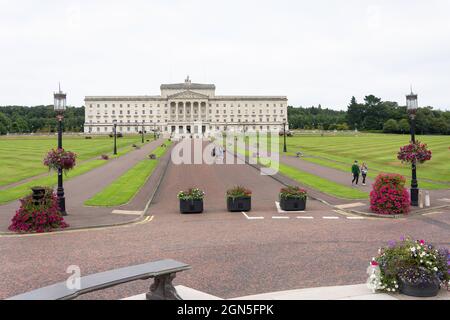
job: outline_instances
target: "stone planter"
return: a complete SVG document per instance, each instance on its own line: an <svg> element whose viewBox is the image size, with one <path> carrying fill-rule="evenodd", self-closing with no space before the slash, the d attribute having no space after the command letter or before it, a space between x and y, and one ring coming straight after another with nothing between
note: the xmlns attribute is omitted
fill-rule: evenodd
<svg viewBox="0 0 450 320"><path fill-rule="evenodd" d="M305 199L293 198L281 198L280 201L280 208L284 211L304 211L306 207L306 197Z"/></svg>
<svg viewBox="0 0 450 320"><path fill-rule="evenodd" d="M180 200L180 212L184 214L188 214L201 213L203 212L203 200Z"/></svg>
<svg viewBox="0 0 450 320"><path fill-rule="evenodd" d="M233 212L242 212L242 211L246 212L251 210L251 197L245 197L233 198L229 197L228 199L227 197L227 207L228 211Z"/></svg>
<svg viewBox="0 0 450 320"><path fill-rule="evenodd" d="M418 283L411 283L400 278L399 281L399 291L403 294L410 296L417 297L432 297L436 296L439 292L440 288L440 283L437 277L432 281L426 281Z"/></svg>

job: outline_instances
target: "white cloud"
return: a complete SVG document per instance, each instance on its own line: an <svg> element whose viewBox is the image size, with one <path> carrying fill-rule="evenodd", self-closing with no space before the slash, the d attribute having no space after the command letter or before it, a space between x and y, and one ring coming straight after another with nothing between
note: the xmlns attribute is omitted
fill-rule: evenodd
<svg viewBox="0 0 450 320"><path fill-rule="evenodd" d="M276 94L287 95L291 104L307 106L320 104L335 108L345 108L352 94L361 100L364 95L372 93L385 99L402 102L411 82L418 92L421 103L445 109L449 107L446 91L450 84L448 75L450 70L450 25L447 18L450 6L446 0L422 1L418 0L376 1L339 0L305 1L213 1L199 0L171 1L105 1L34 1L28 0L16 1L0 0L0 48L2 55L0 62L0 104L22 104L33 105L52 102L52 92L60 80L71 104L82 106L84 95L133 94L158 94L160 83L181 82L188 73L195 82L211 82L216 84L218 94Z"/></svg>

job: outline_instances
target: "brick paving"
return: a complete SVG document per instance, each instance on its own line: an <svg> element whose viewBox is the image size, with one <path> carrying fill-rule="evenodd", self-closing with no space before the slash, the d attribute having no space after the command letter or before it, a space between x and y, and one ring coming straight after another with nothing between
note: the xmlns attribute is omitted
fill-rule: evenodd
<svg viewBox="0 0 450 320"><path fill-rule="evenodd" d="M175 165L170 162L165 175L148 213L154 216L150 222L99 230L77 231L27 237L0 237L0 253L5 259L0 260L0 299L67 279L66 268L73 264L80 266L83 274L89 274L115 268L167 258L175 259L192 265L192 270L180 273L174 282L224 298L230 298L267 292L324 286L358 284L365 281L368 263L379 247L391 239L399 239L403 234L431 241L438 245L450 246L450 210L445 209L430 215L410 217L405 219L373 219L349 220L318 201L308 200L307 214L315 219L270 219L274 215L279 215L274 205L281 183L270 177L260 175L256 169L248 165ZM235 184L242 184L253 190L253 209L249 215L266 217L264 220L247 220L243 214L226 212L224 191ZM181 215L178 211L177 192L191 186L203 188L206 192L205 213L197 215ZM145 292L151 281L139 281L84 296L83 299L118 299ZM323 219L324 216L338 216L336 220Z"/></svg>

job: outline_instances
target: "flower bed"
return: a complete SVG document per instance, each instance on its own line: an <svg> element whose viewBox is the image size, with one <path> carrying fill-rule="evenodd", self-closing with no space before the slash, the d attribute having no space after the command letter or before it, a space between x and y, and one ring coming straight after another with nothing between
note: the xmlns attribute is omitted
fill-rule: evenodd
<svg viewBox="0 0 450 320"><path fill-rule="evenodd" d="M396 174L385 174L383 173L378 175L374 184L372 192L370 194L370 207L373 212L380 214L390 215L397 214L407 214L410 209L410 198L409 193L405 187L405 179L403 176Z"/></svg>
<svg viewBox="0 0 450 320"><path fill-rule="evenodd" d="M47 155L44 159L44 165L47 166L51 170L57 170L61 168L65 172L69 170L73 169L76 164L76 159L77 155L75 153L68 151L63 150L65 149L52 149Z"/></svg>
<svg viewBox="0 0 450 320"><path fill-rule="evenodd" d="M69 226L59 212L57 197L51 188L46 188L42 200L37 201L30 195L20 200L21 205L12 220L12 224L7 228L11 231L20 233L33 232L41 233L44 232L49 232L55 229L65 228Z"/></svg>
<svg viewBox="0 0 450 320"><path fill-rule="evenodd" d="M424 144L419 141L414 142L416 143L411 143L405 146L401 147L398 153L397 158L403 162L411 163L415 161L418 163L423 163L431 159L432 155L431 151L427 149L427 144Z"/></svg>
<svg viewBox="0 0 450 320"><path fill-rule="evenodd" d="M431 296L436 295L440 286L444 286L448 287L450 280L450 256L447 248L438 249L422 240L416 242L407 237L399 242L390 241L387 247L380 248L377 256L373 258L368 269L369 277L367 284L369 288L374 292L379 291L391 293L399 292L416 296Z"/></svg>
<svg viewBox="0 0 450 320"><path fill-rule="evenodd" d="M226 194L227 198L233 198L251 197L252 193L251 190L248 189L242 186L237 186L227 190Z"/></svg>

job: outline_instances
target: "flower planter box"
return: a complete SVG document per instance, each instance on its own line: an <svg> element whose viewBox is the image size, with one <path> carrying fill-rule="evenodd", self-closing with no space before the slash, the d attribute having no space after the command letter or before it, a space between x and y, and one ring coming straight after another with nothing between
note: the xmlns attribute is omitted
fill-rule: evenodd
<svg viewBox="0 0 450 320"><path fill-rule="evenodd" d="M203 212L203 200L180 200L180 212L184 214L188 214L201 213Z"/></svg>
<svg viewBox="0 0 450 320"><path fill-rule="evenodd" d="M242 211L246 212L251 210L251 197L244 197L234 198L228 197L227 200L227 207L228 211L233 212L242 212Z"/></svg>
<svg viewBox="0 0 450 320"><path fill-rule="evenodd" d="M435 281L431 282L411 283L400 278L399 281L399 289L401 293L409 296L418 297L432 297L436 296L439 292L440 288L440 284L438 279L436 277Z"/></svg>
<svg viewBox="0 0 450 320"><path fill-rule="evenodd" d="M281 198L280 201L280 208L284 211L304 211L306 207L306 199L292 198Z"/></svg>

